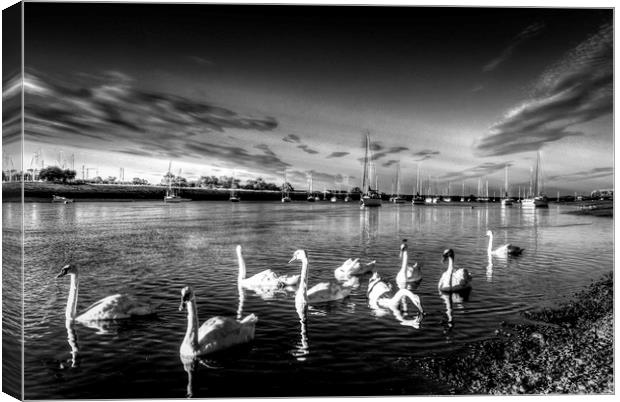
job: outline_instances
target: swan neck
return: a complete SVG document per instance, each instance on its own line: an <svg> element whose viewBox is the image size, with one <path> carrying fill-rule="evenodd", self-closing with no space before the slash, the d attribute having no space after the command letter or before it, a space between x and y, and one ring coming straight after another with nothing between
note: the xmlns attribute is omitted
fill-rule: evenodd
<svg viewBox="0 0 620 402"><path fill-rule="evenodd" d="M307 298L307 291L308 269L308 262L307 258L302 258L302 265L301 269L300 280L296 298L298 299L302 296L304 303Z"/></svg>
<svg viewBox="0 0 620 402"><path fill-rule="evenodd" d="M188 324L187 329L183 343L191 346L192 350L198 350L198 320L196 302L194 298L191 302L186 303Z"/></svg>
<svg viewBox="0 0 620 402"><path fill-rule="evenodd" d="M240 250L237 251L239 269L238 278L239 281L245 279L246 277L246 267L244 259Z"/></svg>
<svg viewBox="0 0 620 402"><path fill-rule="evenodd" d="M401 273L404 274L406 274L407 265L408 261L408 255L406 250L403 250L402 255Z"/></svg>
<svg viewBox="0 0 620 402"><path fill-rule="evenodd" d="M77 302L79 286L79 278L77 273L70 273L70 281L69 294L67 302L66 310L65 315L67 320L71 320L75 319L76 313Z"/></svg>
<svg viewBox="0 0 620 402"><path fill-rule="evenodd" d="M493 234L491 234L493 233L489 234L488 252L489 253L493 252L492 251Z"/></svg>

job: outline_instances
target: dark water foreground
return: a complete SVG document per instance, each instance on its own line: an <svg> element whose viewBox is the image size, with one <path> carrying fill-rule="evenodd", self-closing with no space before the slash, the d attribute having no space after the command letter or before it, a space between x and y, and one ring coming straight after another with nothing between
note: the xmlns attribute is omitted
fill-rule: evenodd
<svg viewBox="0 0 620 402"><path fill-rule="evenodd" d="M610 273L556 309L546 309L533 312L527 311L523 314L531 322L512 326L504 324L496 332L496 338L470 345L461 352L446 358L428 357L418 361L406 358L399 360L398 365L408 370L413 367L425 373L427 378L442 384L453 394L510 394L591 393L614 393L613 350L613 277Z"/></svg>

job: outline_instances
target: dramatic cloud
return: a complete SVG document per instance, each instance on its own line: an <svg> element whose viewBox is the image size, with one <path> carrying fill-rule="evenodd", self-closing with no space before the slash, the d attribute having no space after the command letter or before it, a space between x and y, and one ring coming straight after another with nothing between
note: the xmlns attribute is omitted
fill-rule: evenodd
<svg viewBox="0 0 620 402"><path fill-rule="evenodd" d="M331 154L326 157L327 158L338 158L343 157L350 154L349 152L332 152Z"/></svg>
<svg viewBox="0 0 620 402"><path fill-rule="evenodd" d="M604 167L602 168L596 168L586 171L577 172L566 174L551 176L547 180L552 181L560 179L564 181L577 181L608 177L614 174L614 167Z"/></svg>
<svg viewBox="0 0 620 402"><path fill-rule="evenodd" d="M489 72L494 70L503 63L511 57L517 47L522 43L528 39L532 38L538 35L544 28L544 24L540 23L535 23L530 25L513 38L506 48L501 52L501 54L492 60L483 67L483 72Z"/></svg>
<svg viewBox="0 0 620 402"><path fill-rule="evenodd" d="M513 164L509 162L505 163L492 163L488 162L479 165L468 169L450 172L448 172L439 177L439 179L446 180L453 180L453 181L470 179L473 178L477 178L490 175L504 169L506 165L507 166L511 166Z"/></svg>
<svg viewBox="0 0 620 402"><path fill-rule="evenodd" d="M301 149L305 152L309 154L315 154L319 153L319 152L308 147L310 146L304 144L302 145L298 145L297 147Z"/></svg>
<svg viewBox="0 0 620 402"><path fill-rule="evenodd" d="M30 71L24 76L25 99L25 139L55 145L61 143L70 144L74 147L161 158L177 158L181 157L208 158L215 165L218 157L233 157L248 161L248 165L270 170L287 166L265 145L255 146L264 154L253 155L240 148L214 144L217 135L229 129L263 131L273 131L279 124L274 118L244 116L233 110L208 103L168 94L145 91L135 87L132 78L120 72L107 72L96 76L84 74L68 77L65 83Z"/></svg>
<svg viewBox="0 0 620 402"><path fill-rule="evenodd" d="M491 127L487 136L479 140L474 146L475 152L482 156L496 156L537 150L546 144L570 136L584 135L583 133L570 127L613 113L613 29L611 25L602 26L598 33L579 45L562 60L546 72L537 83L530 99L507 113L504 119Z"/></svg>
<svg viewBox="0 0 620 402"><path fill-rule="evenodd" d="M385 162L381 165L384 167L388 167L394 164L398 163L398 160L390 160Z"/></svg>
<svg viewBox="0 0 620 402"><path fill-rule="evenodd" d="M289 134L289 135L283 138L282 140L286 142L293 143L300 143L301 141L300 137L296 135L292 134Z"/></svg>
<svg viewBox="0 0 620 402"><path fill-rule="evenodd" d="M416 157L416 161L423 161L432 158L432 157L440 154L440 152L426 149L421 151L413 153L413 156Z"/></svg>
<svg viewBox="0 0 620 402"><path fill-rule="evenodd" d="M300 171L294 170L290 171L287 171L287 179L292 182L301 183L308 183L311 174L314 184L321 182L327 184L328 189L334 189L333 185L340 186L346 184L348 180L353 185L352 177L347 178L340 174L335 175L314 170L308 171ZM313 191L321 191L321 189L315 187ZM297 188L297 190L305 190L305 188ZM333 184L330 188L330 183Z"/></svg>

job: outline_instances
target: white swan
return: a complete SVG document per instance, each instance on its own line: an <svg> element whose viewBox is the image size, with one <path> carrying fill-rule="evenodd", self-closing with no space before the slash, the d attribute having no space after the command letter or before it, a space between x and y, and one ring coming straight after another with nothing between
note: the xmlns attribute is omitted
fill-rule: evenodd
<svg viewBox="0 0 620 402"><path fill-rule="evenodd" d="M302 263L300 280L298 289L295 298L297 311L301 311L309 304L319 303L343 299L350 294L351 288L332 282L322 282L307 290L308 272L308 260L306 251L300 249L295 252L289 263L298 260Z"/></svg>
<svg viewBox="0 0 620 402"><path fill-rule="evenodd" d="M68 264L63 267L57 277L58 278L68 275L71 277L69 293L65 314L66 319L86 323L98 321L126 319L137 316L143 316L155 314L155 307L149 303L143 302L131 295L123 294L117 294L106 297L89 306L85 312L76 317L76 312L79 284L79 275L77 266L74 264Z"/></svg>
<svg viewBox="0 0 620 402"><path fill-rule="evenodd" d="M418 282L422 280L421 264L417 262L412 266L408 265L408 252L407 239L403 239L402 243L400 247L400 256L402 260L401 269L398 273L396 277L396 281L400 288L405 287L404 284L414 282Z"/></svg>
<svg viewBox="0 0 620 402"><path fill-rule="evenodd" d="M494 250L492 249L493 235L492 231L488 230L485 234L489 237L488 250L488 254L492 254L492 255L505 257L509 255L514 256L520 255L525 250L517 246L513 246L512 244L505 244L499 247Z"/></svg>
<svg viewBox="0 0 620 402"><path fill-rule="evenodd" d="M240 321L230 318L217 316L211 318L205 322L198 329L198 321L197 310L194 292L188 285L181 290L182 300L178 310L182 311L185 305L188 313L187 315L188 323L186 333L180 348L180 355L187 357L192 357L209 354L215 352L240 344L249 342L254 339L255 331L255 325L258 320L254 314L250 314Z"/></svg>
<svg viewBox="0 0 620 402"><path fill-rule="evenodd" d="M404 288L400 289L393 295L391 293L392 287L381 280L380 275L375 271L369 281L367 293L369 301L369 306L374 310L377 315L381 315L381 309L388 309L393 313L395 317L402 325L411 326L418 329L422 318L423 310L419 296L415 295L409 290ZM420 314L414 319L405 319L403 315L399 310L399 306L404 298L408 298L418 309Z"/></svg>
<svg viewBox="0 0 620 402"><path fill-rule="evenodd" d="M446 249L442 256L443 262L448 261L448 268L442 275L438 283L438 290L442 292L456 292L470 288L472 279L470 274L467 269L462 268L454 269L454 251L451 249Z"/></svg>
<svg viewBox="0 0 620 402"><path fill-rule="evenodd" d="M339 267L335 269L334 274L335 278L339 280L344 281L348 279L353 276L363 275L365 273L373 271L376 261L372 261L368 263L362 264L360 263L358 258L354 259L349 258Z"/></svg>
<svg viewBox="0 0 620 402"><path fill-rule="evenodd" d="M288 276L284 275L278 275L273 271L269 269L261 272L249 278L246 278L246 265L242 253L242 249L241 245L237 245L236 249L239 267L238 282L243 287L254 289L274 289L283 287L296 285L299 281L299 275L292 275Z"/></svg>

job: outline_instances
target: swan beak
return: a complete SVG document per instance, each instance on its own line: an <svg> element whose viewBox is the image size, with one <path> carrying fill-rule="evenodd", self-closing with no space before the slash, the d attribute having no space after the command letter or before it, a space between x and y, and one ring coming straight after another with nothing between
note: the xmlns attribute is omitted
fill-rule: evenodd
<svg viewBox="0 0 620 402"><path fill-rule="evenodd" d="M63 269L64 270L61 270L59 274L55 277L57 278L60 278L65 276L67 274L67 270Z"/></svg>
<svg viewBox="0 0 620 402"><path fill-rule="evenodd" d="M179 310L181 313L184 309L185 301L184 302L183 300L179 306Z"/></svg>
<svg viewBox="0 0 620 402"><path fill-rule="evenodd" d="M287 263L289 264L295 261L296 261L296 259L298 258L294 257Z"/></svg>

